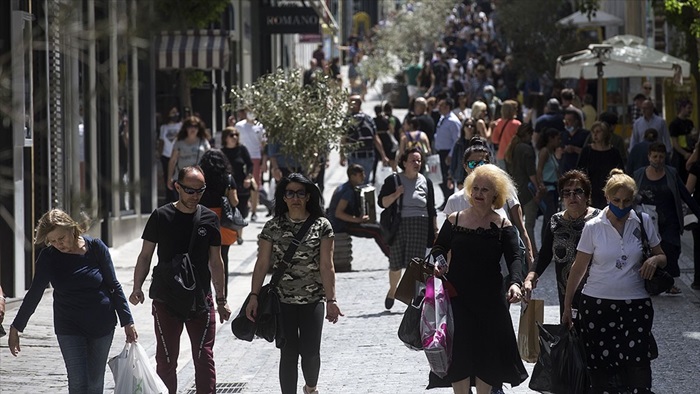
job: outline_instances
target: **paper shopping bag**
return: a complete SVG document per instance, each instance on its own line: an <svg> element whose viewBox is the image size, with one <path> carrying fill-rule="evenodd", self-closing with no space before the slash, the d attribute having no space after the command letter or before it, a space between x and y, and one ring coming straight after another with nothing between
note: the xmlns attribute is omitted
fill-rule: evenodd
<svg viewBox="0 0 700 394"><path fill-rule="evenodd" d="M543 323L544 309L544 300L532 299L527 303L523 302L521 305L521 313L518 331L518 347L521 358L526 362L533 363L537 361L539 353L539 339L537 322Z"/></svg>

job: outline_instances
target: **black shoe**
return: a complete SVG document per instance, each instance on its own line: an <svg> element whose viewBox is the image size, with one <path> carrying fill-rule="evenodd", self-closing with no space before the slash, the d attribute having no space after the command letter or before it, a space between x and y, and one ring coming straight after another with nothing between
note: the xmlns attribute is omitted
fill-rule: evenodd
<svg viewBox="0 0 700 394"><path fill-rule="evenodd" d="M394 298L386 297L385 300L385 307L388 311L389 310L393 307L394 303Z"/></svg>
<svg viewBox="0 0 700 394"><path fill-rule="evenodd" d="M242 237L239 236L237 239L237 244L239 245L243 244L244 241Z"/></svg>
<svg viewBox="0 0 700 394"><path fill-rule="evenodd" d="M691 285L690 287L694 290L700 290L700 283L694 281Z"/></svg>

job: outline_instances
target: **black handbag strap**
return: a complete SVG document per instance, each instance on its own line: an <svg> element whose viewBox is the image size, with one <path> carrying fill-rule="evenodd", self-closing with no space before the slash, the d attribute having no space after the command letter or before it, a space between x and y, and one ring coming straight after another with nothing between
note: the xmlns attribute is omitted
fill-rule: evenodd
<svg viewBox="0 0 700 394"><path fill-rule="evenodd" d="M400 195L398 199L397 210L397 214L401 215L400 214L402 209L403 198L403 194L401 195ZM401 185L401 181L399 176L398 173L394 172L393 175L395 183L395 189L396 189Z"/></svg>
<svg viewBox="0 0 700 394"><path fill-rule="evenodd" d="M301 242L315 220L315 217L309 216L301 227L297 232L291 243L286 250L281 262L279 263L272 276L270 283L273 287L276 287L280 281L286 269L292 265L291 261L293 256Z"/></svg>
<svg viewBox="0 0 700 394"><path fill-rule="evenodd" d="M649 244L647 235L645 230L643 217L640 211L634 210L640 221L641 238L643 251L646 254L651 254L650 246Z"/></svg>

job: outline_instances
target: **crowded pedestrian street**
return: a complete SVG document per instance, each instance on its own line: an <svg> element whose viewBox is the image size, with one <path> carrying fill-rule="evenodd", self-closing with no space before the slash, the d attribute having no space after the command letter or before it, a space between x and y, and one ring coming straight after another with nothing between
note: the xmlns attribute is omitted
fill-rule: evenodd
<svg viewBox="0 0 700 394"><path fill-rule="evenodd" d="M336 273L338 305L345 316L336 324L324 324L321 353L322 367L318 388L321 393L371 393L394 394L423 393L428 382L429 365L423 352L409 350L396 335L406 305L397 302L390 311L384 308L384 298L386 293L388 261L371 239L352 238L352 271ZM655 313L653 331L659 346L659 358L652 361L654 393L677 394L693 392L700 384L697 366L700 361L700 293L688 287L692 281L692 240L687 232L683 239L684 253L681 258L680 295L663 295L652 297ZM7 341L2 338L0 352L0 393L17 394L53 394L67 391L67 381L63 362L53 330L52 290L48 289L31 321L32 327L22 337L22 352L14 358L7 349ZM279 392L278 376L279 349L262 339L256 339L251 343L239 340L232 335L230 321L223 324L218 323L214 350L217 378L217 393L247 393L266 394ZM229 303L235 317L250 289L251 274L257 255L257 237L264 223L266 211L261 205L258 212L259 221L248 225L243 244L232 246L230 252ZM127 294L131 292L133 281L133 270L142 241L137 238L111 251L118 278ZM143 305L131 306L140 342L153 360L156 345L151 312L151 300L147 299ZM559 323L558 302L553 270L547 270L532 297L545 300L545 323ZM189 339L183 335L178 366L178 393L194 394L194 370L189 351ZM337 155L332 155L326 175L325 201L329 201L333 190L346 180L345 168L340 166ZM124 347L123 332L118 328L110 352L110 357L116 356ZM504 393L532 393L527 381L516 387L504 386ZM6 322L12 322L19 305L19 300L9 300ZM515 304L509 309L516 333L519 320L520 306ZM105 393L111 393L114 385L110 371L106 373ZM378 102L370 95L362 108L368 113ZM447 393L452 389L433 389L428 392ZM535 364L525 363L529 374ZM441 213L437 223L441 226L445 216ZM436 203L441 204L441 197L437 191ZM537 224L538 234L541 223L541 217ZM405 115L397 110L399 118Z"/></svg>

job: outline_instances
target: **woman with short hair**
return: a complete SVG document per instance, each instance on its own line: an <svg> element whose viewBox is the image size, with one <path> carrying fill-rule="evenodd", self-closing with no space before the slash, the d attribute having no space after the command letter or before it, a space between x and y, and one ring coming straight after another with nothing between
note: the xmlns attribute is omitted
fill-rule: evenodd
<svg viewBox="0 0 700 394"><path fill-rule="evenodd" d="M608 205L600 214L585 223L577 249L577 254L567 281L562 323L571 328L575 323L582 334L585 350L587 367L591 381L591 393L620 392L652 393L651 352L651 334L654 312L651 299L644 286L644 280L652 278L657 267L666 267L666 256L661 247L661 240L649 216L643 212L640 217L632 211L637 187L634 180L619 169L612 169L604 190ZM572 307L575 295L580 283L588 270L588 277L582 290L578 311L578 320L574 321ZM652 256L644 260L640 226L646 233Z"/></svg>

